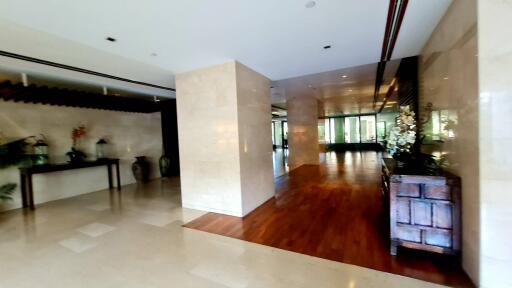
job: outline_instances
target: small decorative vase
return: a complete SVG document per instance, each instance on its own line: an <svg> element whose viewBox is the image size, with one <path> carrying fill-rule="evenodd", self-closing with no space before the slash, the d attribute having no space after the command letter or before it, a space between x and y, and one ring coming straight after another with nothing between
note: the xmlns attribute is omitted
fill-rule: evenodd
<svg viewBox="0 0 512 288"><path fill-rule="evenodd" d="M171 175L171 158L165 155L162 155L159 160L159 165L161 177L170 177Z"/></svg>
<svg viewBox="0 0 512 288"><path fill-rule="evenodd" d="M132 165L132 170L134 177L135 178L137 182L142 183L148 182L149 180L150 169L150 165L145 156L139 156L135 158L137 159L136 160Z"/></svg>

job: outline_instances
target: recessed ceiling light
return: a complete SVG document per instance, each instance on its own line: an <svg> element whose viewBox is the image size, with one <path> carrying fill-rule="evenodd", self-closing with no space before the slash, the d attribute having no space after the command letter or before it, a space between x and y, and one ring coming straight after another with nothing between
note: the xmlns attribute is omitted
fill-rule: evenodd
<svg viewBox="0 0 512 288"><path fill-rule="evenodd" d="M347 91L351 92L354 90L350 89Z"/></svg>
<svg viewBox="0 0 512 288"><path fill-rule="evenodd" d="M111 42L115 42L118 41L114 38L109 36L109 37L106 38L106 40Z"/></svg>
<svg viewBox="0 0 512 288"><path fill-rule="evenodd" d="M343 78L347 78L349 76L345 75L340 76Z"/></svg>
<svg viewBox="0 0 512 288"><path fill-rule="evenodd" d="M446 80L450 79L447 77L442 78L445 80Z"/></svg>
<svg viewBox="0 0 512 288"><path fill-rule="evenodd" d="M330 49L331 47L331 45L327 45L322 48L324 49Z"/></svg>
<svg viewBox="0 0 512 288"><path fill-rule="evenodd" d="M312 8L316 6L316 2L314 1L308 1L305 5L306 8Z"/></svg>

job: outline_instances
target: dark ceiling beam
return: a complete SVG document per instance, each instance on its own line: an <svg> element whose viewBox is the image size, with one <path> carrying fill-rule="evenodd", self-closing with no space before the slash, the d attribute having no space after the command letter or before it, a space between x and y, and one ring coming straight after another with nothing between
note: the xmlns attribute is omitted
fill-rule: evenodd
<svg viewBox="0 0 512 288"><path fill-rule="evenodd" d="M140 81L130 79L99 72L68 65L49 61L45 60L22 55L1 50L0 51L0 56L3 56L16 59L25 61L44 65L63 69L77 72L92 75L106 78L120 81L140 85L155 88L166 90L174 92L177 91L173 88L163 86Z"/></svg>
<svg viewBox="0 0 512 288"><path fill-rule="evenodd" d="M37 86L33 84L26 87L20 84L13 84L9 81L0 82L0 100L29 103L84 108L131 112L148 113L156 112L160 111L160 105L152 100L148 100L128 97L105 95L97 93L58 88L50 88L46 86Z"/></svg>
<svg viewBox="0 0 512 288"><path fill-rule="evenodd" d="M382 84L386 66L386 62L390 60L392 56L393 52L403 20L407 7L409 0L390 0L386 25L381 53L381 57L377 67L375 84L374 99L373 108L376 109L376 104L378 100L378 97ZM379 112L382 110L381 108Z"/></svg>

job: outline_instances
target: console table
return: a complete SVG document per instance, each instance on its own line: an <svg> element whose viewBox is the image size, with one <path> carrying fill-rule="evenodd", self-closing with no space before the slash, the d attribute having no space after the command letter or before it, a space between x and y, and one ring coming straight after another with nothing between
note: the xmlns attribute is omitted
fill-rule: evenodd
<svg viewBox="0 0 512 288"><path fill-rule="evenodd" d="M398 246L446 254L452 254L459 255L461 246L461 183L460 178L452 174L445 172L441 175L435 176L419 173L396 167L394 160L383 158L382 177L383 191L389 204L391 249L390 254L396 255Z"/></svg>
<svg viewBox="0 0 512 288"><path fill-rule="evenodd" d="M36 165L19 168L20 176L22 203L24 208L29 207L35 209L33 193L32 175L36 174L40 174L60 171L64 171L85 168L103 166L107 166L109 188L113 190L112 166L115 166L116 171L117 189L120 190L119 159L101 159L94 161L86 161L75 163L45 164L47 165Z"/></svg>

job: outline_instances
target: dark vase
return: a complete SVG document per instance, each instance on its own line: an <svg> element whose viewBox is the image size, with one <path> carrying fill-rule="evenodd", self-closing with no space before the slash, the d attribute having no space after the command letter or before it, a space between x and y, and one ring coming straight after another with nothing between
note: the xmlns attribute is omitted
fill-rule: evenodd
<svg viewBox="0 0 512 288"><path fill-rule="evenodd" d="M397 168L405 168L409 163L411 159L411 155L410 153L406 153L402 152L400 153L396 153L392 155L393 159L395 159Z"/></svg>
<svg viewBox="0 0 512 288"><path fill-rule="evenodd" d="M135 178L137 182L139 182L144 183L149 181L150 167L150 165L145 156L138 156L137 158L136 156L136 160L132 165L132 171Z"/></svg>
<svg viewBox="0 0 512 288"><path fill-rule="evenodd" d="M71 151L67 152L66 154L70 163L78 163L83 162L86 157L86 154L74 148L71 148Z"/></svg>
<svg viewBox="0 0 512 288"><path fill-rule="evenodd" d="M169 156L163 155L162 155L159 160L159 167L160 169L161 177L170 177L171 175L171 159Z"/></svg>

